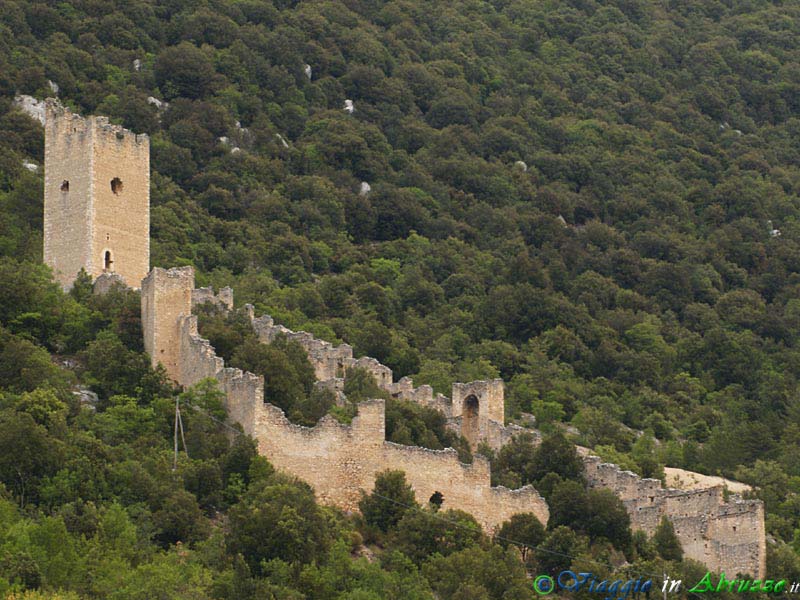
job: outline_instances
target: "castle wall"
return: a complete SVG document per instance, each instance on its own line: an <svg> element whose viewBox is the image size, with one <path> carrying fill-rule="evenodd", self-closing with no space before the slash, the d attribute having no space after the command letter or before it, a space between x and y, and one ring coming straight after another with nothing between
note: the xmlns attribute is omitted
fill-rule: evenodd
<svg viewBox="0 0 800 600"><path fill-rule="evenodd" d="M444 496L444 507L468 511L489 532L518 512L532 512L545 524L549 515L546 503L530 485L517 491L491 487L489 465L483 456L476 456L472 465L461 464L454 449L439 451L401 445L385 441L385 409L383 399L361 403L351 425L344 425L327 415L313 428L292 425L278 407L264 403L262 377L226 367L207 340L198 335L196 317L191 315L193 271L190 267L169 270L156 269L144 280L142 297L146 347L151 356L159 356L172 376L183 385L191 385L211 376L225 393L228 416L258 441L259 449L276 466L310 483L322 503L355 511L362 493L372 490L376 474L387 469L403 469L419 503L425 505L436 491ZM645 479L591 455L583 457L589 485L612 489L623 501L634 528L652 535L664 515L671 519L686 556L702 562L711 569L732 574L739 572L761 577L765 572L766 547L763 504L759 501L735 499L726 503L720 487L698 490L663 489L659 480ZM503 402L501 380L454 384L454 403L446 406L462 413L449 418L448 426L463 428L465 401L473 395L485 411L485 441L499 448L523 429L487 418ZM279 332L326 356L339 371L360 362L352 359L350 346L334 347L303 332L295 333L274 324L269 317L252 320L261 340L270 342ZM398 397L415 398L422 403L436 402L426 385L415 389L410 378L383 386ZM360 361L382 375L381 363L369 359ZM327 378L320 383L336 387L341 380Z"/></svg>
<svg viewBox="0 0 800 600"><path fill-rule="evenodd" d="M385 441L384 403L381 399L361 403L351 426L341 424L328 415L312 428L291 424L280 409L267 404L257 418L256 438L261 452L276 466L292 473L311 484L322 503L335 505L346 510L357 510L362 491L368 492L373 488L376 474L386 469L403 470L418 502L425 505L436 491L444 496L443 509L454 508L471 513L486 531L491 532L514 514L532 511L543 524L547 523L549 513L546 503L531 485L516 491L491 487L488 461L479 455L471 465L460 463L455 449L434 450L397 444Z"/></svg>
<svg viewBox="0 0 800 600"><path fill-rule="evenodd" d="M426 504L436 490L444 496L443 507L460 509L471 513L489 533L516 512L533 512L545 525L549 516L546 503L531 486L517 490L491 487L488 461L479 455L471 465L459 463L457 452L451 449L439 451L396 444L385 441L385 407L383 399L360 403L351 425L343 425L328 414L313 428L291 424L280 409L264 402L263 379L250 373L226 367L209 342L198 335L197 317L175 309L173 313L159 312L145 321L169 321L175 311L175 348L168 347L164 355L176 354L175 377L183 386L191 386L206 378L216 378L226 397L226 407L230 419L241 424L244 430L257 440L260 452L269 458L273 465L306 481L313 487L320 502L347 510L356 510L362 493L373 489L376 474L387 469L403 469L419 503ZM191 304L191 295L186 295L186 287L193 281L191 268L166 271L156 268L144 282L142 298L148 298L143 314L151 314L166 301L175 302L185 311ZM165 332L167 323L157 323L145 331ZM158 351L160 337L152 344ZM177 294L176 300L167 300Z"/></svg>
<svg viewBox="0 0 800 600"><path fill-rule="evenodd" d="M766 571L766 545L763 502L756 500L743 500L737 497L725 502L722 486L698 490L682 490L662 488L659 480L641 478L610 463L603 463L598 456L584 456L584 463L589 486L611 488L622 500L631 519L632 528L652 535L663 517L668 517L683 548L685 556L701 562L714 571L725 571L728 575L747 574L757 578L764 576Z"/></svg>

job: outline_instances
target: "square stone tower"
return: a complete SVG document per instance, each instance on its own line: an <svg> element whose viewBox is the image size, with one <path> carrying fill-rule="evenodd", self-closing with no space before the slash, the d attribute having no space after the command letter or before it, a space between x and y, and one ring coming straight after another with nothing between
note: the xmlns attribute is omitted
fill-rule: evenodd
<svg viewBox="0 0 800 600"><path fill-rule="evenodd" d="M147 135L137 135L119 126L111 125L105 117L82 117L61 106L56 100L47 99L45 112L44 262L52 268L56 279L64 289L70 289L81 267L94 278L104 273L117 273L131 288L139 288L149 269L149 139Z"/></svg>

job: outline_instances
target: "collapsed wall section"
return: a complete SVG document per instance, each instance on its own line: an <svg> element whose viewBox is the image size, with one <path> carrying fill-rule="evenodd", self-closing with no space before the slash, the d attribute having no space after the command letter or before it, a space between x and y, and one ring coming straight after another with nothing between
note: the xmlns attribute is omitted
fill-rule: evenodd
<svg viewBox="0 0 800 600"><path fill-rule="evenodd" d="M584 456L584 465L589 486L612 489L621 499L630 517L632 528L652 535L664 515L671 521L686 556L701 562L714 571L724 571L730 575L741 573L760 578L766 574L766 544L763 503L758 500L743 500L736 496L726 502L721 486L698 490L663 489L659 480L642 478L613 464L605 463L597 456Z"/></svg>

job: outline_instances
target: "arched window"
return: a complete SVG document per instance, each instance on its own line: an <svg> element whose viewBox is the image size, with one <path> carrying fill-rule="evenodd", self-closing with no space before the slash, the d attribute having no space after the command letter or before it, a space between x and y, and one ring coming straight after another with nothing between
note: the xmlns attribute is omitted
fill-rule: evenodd
<svg viewBox="0 0 800 600"><path fill-rule="evenodd" d="M116 177L111 180L110 184L112 192L116 195L118 195L122 192L123 188L123 183L120 178Z"/></svg>
<svg viewBox="0 0 800 600"><path fill-rule="evenodd" d="M104 270L107 271L111 271L112 269L113 261L111 257L111 252L107 250L106 250L104 254Z"/></svg>
<svg viewBox="0 0 800 600"><path fill-rule="evenodd" d="M59 190L62 192L68 192L69 190L69 181L67 180L63 180Z"/></svg>

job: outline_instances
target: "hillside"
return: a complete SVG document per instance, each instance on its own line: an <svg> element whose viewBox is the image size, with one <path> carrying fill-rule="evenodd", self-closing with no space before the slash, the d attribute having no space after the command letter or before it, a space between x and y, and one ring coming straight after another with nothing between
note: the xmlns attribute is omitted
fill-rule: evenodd
<svg viewBox="0 0 800 600"><path fill-rule="evenodd" d="M293 2L282 0L0 2L0 455L0 593L10 584L71 590L83 597L136 597L142 581L183 580L191 589L167 597L296 597L390 597L497 598L513 593L484 573L463 590L451 580L473 560L508 560L524 588L521 563L493 542L458 539L437 559L411 551L422 543L395 538L317 507L307 490L274 474L242 436L229 441L215 421L198 416L177 489L170 462L173 391L143 357L136 294L92 298L84 281L68 296L54 287L42 262L43 128L13 105L15 95L54 96L81 114L101 114L151 138L153 266L194 265L199 285L232 286L237 298L289 327L342 343L446 394L452 382L503 377L512 420L531 412L546 432L574 425L578 442L643 475L660 475L663 465L733 478L754 486L766 505L771 574L800 580L800 197L800 6L776 0L398 1ZM294 493L307 509L293 536L322 527L328 538L285 563L228 536L227 525L265 503L278 512ZM661 559L642 542L599 544L592 533L573 526L551 543L616 567L621 553L640 566ZM301 422L320 416L292 349L274 349L298 369L291 393ZM512 455L493 457L500 482L515 486L533 479ZM378 563L353 560L348 552L362 547L358 535L386 549ZM451 442L428 421L406 441ZM203 389L189 400L222 418L214 393ZM71 393L76 382L99 394L92 411ZM235 341L235 324L219 322L216 335ZM331 580L344 562L356 571L347 582ZM397 422L428 417L396 407ZM21 464L19 448L29 448L30 463ZM352 581L373 581L360 595Z"/></svg>

